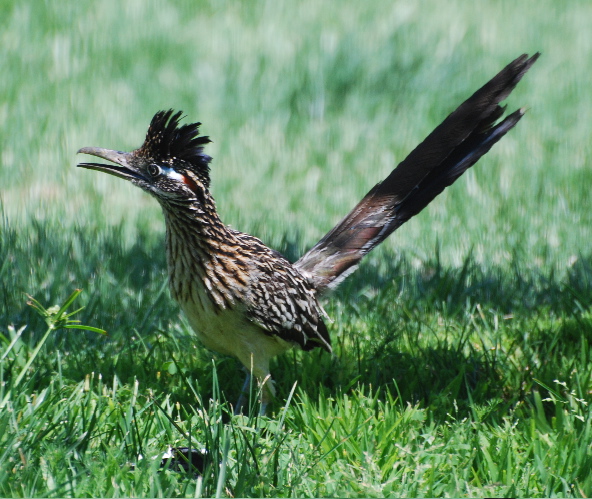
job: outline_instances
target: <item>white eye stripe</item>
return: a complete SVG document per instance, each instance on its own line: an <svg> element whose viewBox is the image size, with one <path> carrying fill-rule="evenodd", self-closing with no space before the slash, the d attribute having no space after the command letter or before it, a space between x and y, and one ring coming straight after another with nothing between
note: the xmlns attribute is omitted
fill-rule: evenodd
<svg viewBox="0 0 592 499"><path fill-rule="evenodd" d="M184 181L184 177L173 169L171 168L165 167L161 167L162 174L167 176L169 178L177 180L182 182Z"/></svg>

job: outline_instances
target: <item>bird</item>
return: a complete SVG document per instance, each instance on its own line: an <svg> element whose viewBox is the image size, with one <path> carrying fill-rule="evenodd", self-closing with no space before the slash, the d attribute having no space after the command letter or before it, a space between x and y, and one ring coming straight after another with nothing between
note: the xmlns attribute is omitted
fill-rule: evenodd
<svg viewBox="0 0 592 499"><path fill-rule="evenodd" d="M327 316L319 300L325 294L334 289L357 268L362 258L405 222L418 213L476 162L522 118L526 109L521 108L504 117L506 109L500 105L539 57L538 52L531 56L524 54L515 59L451 113L383 180L377 183L349 213L296 262L292 263L277 251L268 247L258 238L226 226L220 219L210 188L210 158L203 149L211 140L199 133L201 122L182 124L183 112L171 110L157 112L152 119L143 144L136 150L126 152L95 147L83 147L77 152L103 159L109 163L82 162L76 166L105 173L128 181L152 195L161 204L166 229L165 240L169 286L172 298L178 302L196 336L207 349L238 358L248 373L235 413L242 406L251 375L257 379L262 413L276 394L270 371L270 359L295 347L308 351L318 348L332 352L330 335L325 323Z"/></svg>

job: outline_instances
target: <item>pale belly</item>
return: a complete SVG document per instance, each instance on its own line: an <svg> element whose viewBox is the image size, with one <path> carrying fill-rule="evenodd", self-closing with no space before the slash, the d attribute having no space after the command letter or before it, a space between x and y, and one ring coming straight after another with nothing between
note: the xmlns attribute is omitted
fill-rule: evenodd
<svg viewBox="0 0 592 499"><path fill-rule="evenodd" d="M198 338L205 347L219 353L237 357L246 368L259 378L263 378L269 374L269 360L273 357L289 350L294 345L275 336L268 335L257 325L243 318L242 314L229 309L216 310L211 306L196 305L192 303L180 303L181 307Z"/></svg>

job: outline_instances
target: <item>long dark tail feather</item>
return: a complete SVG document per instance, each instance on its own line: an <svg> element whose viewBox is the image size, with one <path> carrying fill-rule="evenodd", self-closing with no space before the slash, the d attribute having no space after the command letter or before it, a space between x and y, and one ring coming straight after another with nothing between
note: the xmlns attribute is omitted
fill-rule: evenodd
<svg viewBox="0 0 592 499"><path fill-rule="evenodd" d="M516 111L497 124L506 109L499 105L511 92L526 72L541 54L537 53L529 58L525 53L512 62L456 109L381 182L376 185L358 204L355 208L311 249L294 264L311 279L319 291L333 288L354 270L362 257L379 244L402 224L418 213L476 162L520 120L524 113L523 109Z"/></svg>

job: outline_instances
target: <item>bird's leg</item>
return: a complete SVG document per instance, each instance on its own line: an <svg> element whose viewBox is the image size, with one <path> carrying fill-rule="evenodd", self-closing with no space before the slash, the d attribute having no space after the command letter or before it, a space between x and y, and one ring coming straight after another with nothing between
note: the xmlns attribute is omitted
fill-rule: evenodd
<svg viewBox="0 0 592 499"><path fill-rule="evenodd" d="M267 406L275 396L275 388L270 375L268 374L265 378L257 380L259 388L258 390L260 405L259 415L265 415ZM242 413L247 401L250 400L253 390L252 381L253 379L252 372L244 368L246 373L246 377L234 410L234 415L238 415Z"/></svg>
<svg viewBox="0 0 592 499"><path fill-rule="evenodd" d="M275 396L275 391L274 382L271 378L271 374L269 374L260 381L260 400L261 404L259 414L261 416L265 415L266 411L268 405Z"/></svg>
<svg viewBox="0 0 592 499"><path fill-rule="evenodd" d="M246 373L246 377L234 410L234 415L242 414L242 410L245 405L247 401L247 395L250 399L250 395L252 392L252 376L250 371L245 368L244 369Z"/></svg>

